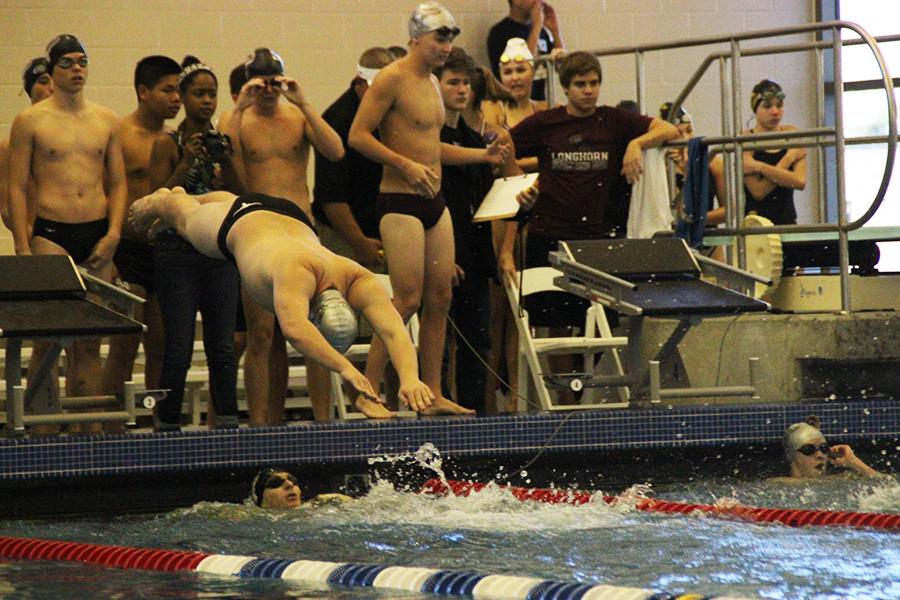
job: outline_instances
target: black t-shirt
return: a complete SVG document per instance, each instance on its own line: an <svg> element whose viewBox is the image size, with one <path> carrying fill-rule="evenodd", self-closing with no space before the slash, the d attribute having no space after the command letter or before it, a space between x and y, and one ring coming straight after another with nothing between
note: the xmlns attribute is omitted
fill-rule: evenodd
<svg viewBox="0 0 900 600"><path fill-rule="evenodd" d="M793 197L793 190L779 185L762 200L755 200L745 185L745 214L753 212L772 221L773 225L796 224L797 220L797 215ZM787 150L783 149L776 152L768 152L764 150L758 150L753 153L753 158L761 162L774 166L785 156Z"/></svg>
<svg viewBox="0 0 900 600"><path fill-rule="evenodd" d="M647 132L652 118L607 106L601 106L589 117L577 117L568 114L564 106L536 113L525 119L510 131L518 156L537 156L539 161L539 197L531 212L530 231L555 239L585 239L606 237L624 232L627 219L630 187L621 175L624 153L629 142Z"/></svg>
<svg viewBox="0 0 900 600"><path fill-rule="evenodd" d="M520 23L507 16L490 29L487 41L487 47L490 65L495 77L500 78L499 61L509 39L519 37L528 40L531 30L531 25ZM545 84L546 74L546 68L543 65L536 67L531 98L535 100L546 100ZM550 53L555 47L555 42L550 31L543 27L538 40L535 56L545 55Z"/></svg>
<svg viewBox="0 0 900 600"><path fill-rule="evenodd" d="M493 183L493 177L491 167L485 164L456 166L442 166L442 184L441 189L453 222L456 261L466 273L479 273L488 277L494 277L496 272L496 263L492 243L490 222L472 223L472 218ZM480 135L469 127L461 118L456 129L443 125L440 135L442 142L469 148L484 148L485 144Z"/></svg>
<svg viewBox="0 0 900 600"><path fill-rule="evenodd" d="M345 149L345 157L340 161L332 162L316 151L315 156L315 175L313 213L317 221L330 225L323 208L323 204L339 202L347 203L363 234L371 238L380 238L375 206L382 174L382 166L359 153L348 145L349 130L361 102L351 87L323 113L322 117L340 136Z"/></svg>

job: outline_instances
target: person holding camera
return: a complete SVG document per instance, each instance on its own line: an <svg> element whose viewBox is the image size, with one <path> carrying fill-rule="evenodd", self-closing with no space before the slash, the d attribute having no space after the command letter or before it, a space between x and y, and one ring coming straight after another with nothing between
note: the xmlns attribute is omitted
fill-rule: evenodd
<svg viewBox="0 0 900 600"><path fill-rule="evenodd" d="M200 253L186 240L170 229L156 236L154 251L155 281L164 323L164 352L160 387L171 391L157 406L157 430L179 430L185 380L192 359L196 312L200 311L203 323L203 340L210 376L211 407L208 421L210 426L237 427L236 379L237 371L233 340L240 283L236 267L228 261L209 257ZM213 70L193 56L184 58L178 80L179 92L186 116L176 130L162 135L155 141L151 158L150 189L182 187L190 194L202 194L217 190L226 190L240 194L245 188L232 160L229 138L214 129L211 120L217 108L218 81Z"/></svg>

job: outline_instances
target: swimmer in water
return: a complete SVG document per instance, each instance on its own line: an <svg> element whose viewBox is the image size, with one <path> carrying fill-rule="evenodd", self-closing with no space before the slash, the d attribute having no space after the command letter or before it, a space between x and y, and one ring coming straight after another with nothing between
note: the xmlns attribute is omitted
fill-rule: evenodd
<svg viewBox="0 0 900 600"><path fill-rule="evenodd" d="M250 499L258 507L269 510L290 510L300 508L303 503L302 490L296 477L284 470L275 468L267 468L260 471L252 481ZM332 494L320 494L307 503L317 506L327 503L339 503L352 500L352 498L343 494L334 493Z"/></svg>
<svg viewBox="0 0 900 600"><path fill-rule="evenodd" d="M782 441L787 459L790 465L790 476L772 478L781 482L797 482L812 479L819 479L852 474L859 476L872 478L889 476L873 469L856 456L850 446L845 444L829 445L819 428L819 418L811 415L804 422L794 423L787 428ZM840 472L829 472L829 467L839 467Z"/></svg>

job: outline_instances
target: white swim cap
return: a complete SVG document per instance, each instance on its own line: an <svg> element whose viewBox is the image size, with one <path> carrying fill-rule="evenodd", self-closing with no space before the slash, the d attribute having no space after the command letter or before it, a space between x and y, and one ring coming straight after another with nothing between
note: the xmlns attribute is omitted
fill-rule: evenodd
<svg viewBox="0 0 900 600"><path fill-rule="evenodd" d="M533 61L534 57L529 48L525 39L517 37L509 39L504 50L499 59L500 64L506 64L512 61L516 62Z"/></svg>
<svg viewBox="0 0 900 600"><path fill-rule="evenodd" d="M313 298L310 310L310 320L324 337L336 350L342 354L352 345L357 336L357 321L355 313L341 293L334 289L328 289Z"/></svg>
<svg viewBox="0 0 900 600"><path fill-rule="evenodd" d="M825 440L824 436L818 427L819 423L819 419L814 416L810 416L803 422L795 423L787 427L783 436L783 444L788 461L792 458L792 453L803 446L821 440Z"/></svg>
<svg viewBox="0 0 900 600"><path fill-rule="evenodd" d="M415 39L425 34L436 31L453 38L459 35L460 31L452 14L440 2L431 1L418 4L410 16L408 27L410 39Z"/></svg>

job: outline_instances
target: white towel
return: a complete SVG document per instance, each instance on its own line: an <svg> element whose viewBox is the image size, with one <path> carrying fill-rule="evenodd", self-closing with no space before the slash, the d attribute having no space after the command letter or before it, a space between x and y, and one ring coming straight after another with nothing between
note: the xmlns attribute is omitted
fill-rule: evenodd
<svg viewBox="0 0 900 600"><path fill-rule="evenodd" d="M650 238L656 231L668 231L672 229L672 217L665 164L665 154L663 148L652 148L643 152L643 174L632 187L632 194L627 224L627 238Z"/></svg>

